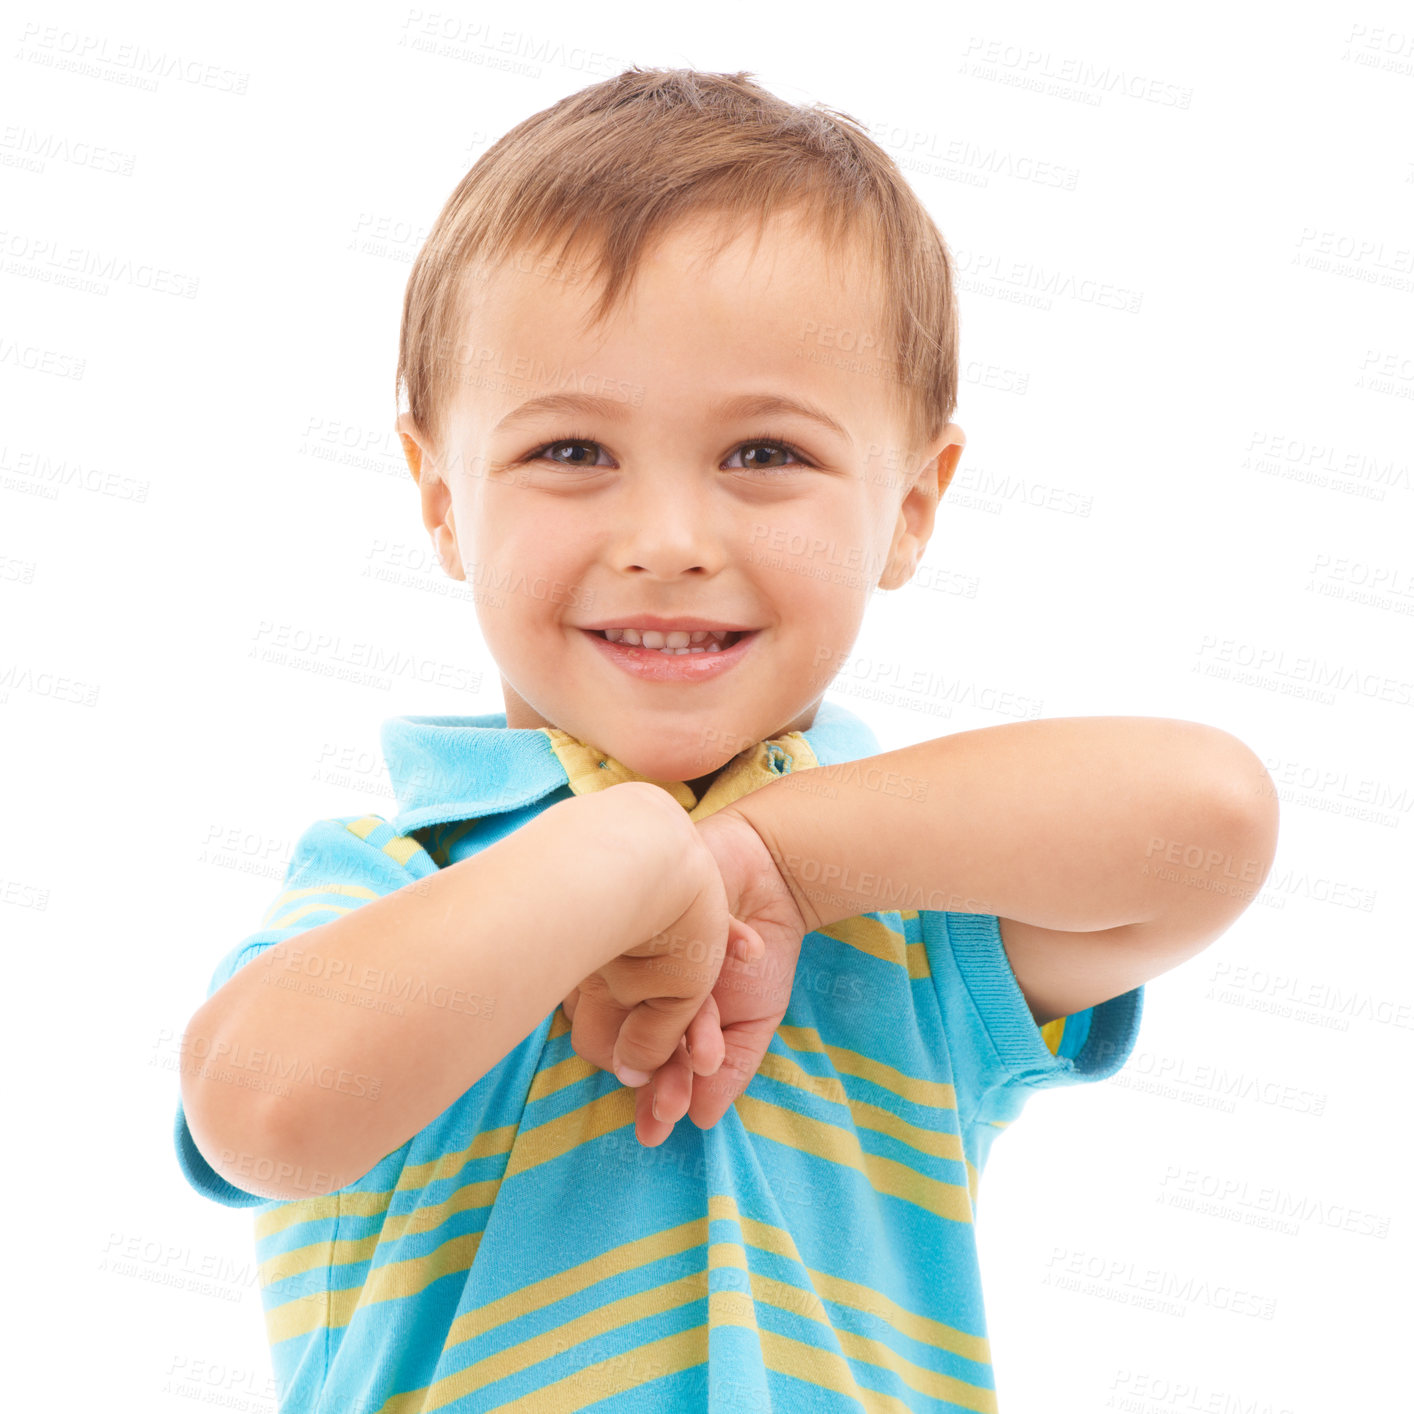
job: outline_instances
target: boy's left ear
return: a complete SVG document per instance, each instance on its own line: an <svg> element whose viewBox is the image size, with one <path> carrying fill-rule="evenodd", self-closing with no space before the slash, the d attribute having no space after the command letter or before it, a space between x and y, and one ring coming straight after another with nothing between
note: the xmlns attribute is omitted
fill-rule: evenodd
<svg viewBox="0 0 1414 1414"><path fill-rule="evenodd" d="M911 486L902 500L885 570L879 581L881 589L901 588L914 574L932 533L938 504L950 484L966 443L965 433L957 423L949 423L928 452Z"/></svg>

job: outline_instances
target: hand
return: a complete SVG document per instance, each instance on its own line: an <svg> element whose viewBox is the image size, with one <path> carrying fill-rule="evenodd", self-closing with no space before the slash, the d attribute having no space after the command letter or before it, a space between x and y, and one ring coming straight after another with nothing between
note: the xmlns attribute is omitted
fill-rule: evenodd
<svg viewBox="0 0 1414 1414"><path fill-rule="evenodd" d="M709 1075L723 1063L726 1047L711 991L726 963L734 968L762 958L765 945L756 933L729 915L721 870L702 833L683 813L679 816L682 838L680 894L691 901L669 928L626 950L579 983L561 1003L572 1028L572 1048L589 1062L616 1073L622 1082L639 1090L635 1124L640 1141L651 1146L662 1142L689 1107L693 1075ZM661 816L652 823L661 830Z"/></svg>
<svg viewBox="0 0 1414 1414"><path fill-rule="evenodd" d="M585 983L581 983L562 1001L562 1008L572 1027L572 1046L576 1053L602 1069L613 1070L621 1082L638 1091L635 1119L636 1136L647 1147L654 1147L668 1138L677 1122L689 1111L695 1075L699 1087L721 1067L732 1049L741 1049L744 1037L724 1037L717 998L709 992L669 1058L649 1075L615 1065L616 1037L613 1018L624 1011L602 1002L591 1002L597 1017L590 1024L576 1024ZM717 984L720 988L723 974L737 979L764 956L763 942L733 919L727 952ZM752 1061L749 1074L721 1103L719 1112L707 1120L695 1119L701 1129L715 1123L750 1077L775 1027L772 1021Z"/></svg>
<svg viewBox="0 0 1414 1414"><path fill-rule="evenodd" d="M718 1122L752 1078L788 1005L805 925L800 909L763 840L747 820L728 806L694 825L717 864L729 908L729 948L715 983L673 1054L640 1090L635 1125L640 1142L651 1147L662 1142L685 1112L701 1130ZM565 1013L573 1022L580 991L576 988L564 1002ZM575 1050L598 1065L605 1062L581 1047L576 1026ZM613 1055L613 1037L599 1044L601 1055Z"/></svg>
<svg viewBox="0 0 1414 1414"><path fill-rule="evenodd" d="M808 929L798 903L763 838L746 817L726 807L696 824L717 861L734 923L758 939L763 950L758 958L728 957L708 1000L714 1002L726 1053L721 1067L691 1078L692 1093L687 1115L700 1130L715 1126L751 1081L789 1004L802 941Z"/></svg>

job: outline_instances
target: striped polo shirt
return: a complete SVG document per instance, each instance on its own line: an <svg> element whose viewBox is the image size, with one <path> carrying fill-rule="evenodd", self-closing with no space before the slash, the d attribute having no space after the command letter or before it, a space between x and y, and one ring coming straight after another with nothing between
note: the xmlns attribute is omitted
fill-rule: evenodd
<svg viewBox="0 0 1414 1414"><path fill-rule="evenodd" d="M260 1283L282 1414L416 1414L420 1411L843 1411L993 1411L997 1408L975 1232L979 1178L991 1145L1036 1090L1106 1079L1123 1065L1138 1036L1144 988L1037 1027L1008 964L995 916L922 910L866 913L805 935L788 1008L753 1079L721 1121L705 1133L684 1118L660 1147L641 1147L634 1133L635 1093L576 1054L561 1006L417 1135L344 1190L295 1202L263 1199L220 1178L197 1150L178 1105L175 1142L182 1171L200 1194L253 1213ZM381 731L398 813L318 820L298 840L282 889L256 931L239 942L215 968L210 992L267 948L484 849L559 800L643 776L557 728L507 729L505 715L391 717ZM826 699L810 727L761 742L735 756L698 799L686 784L660 782L696 820L784 774L879 754L878 742L861 719ZM392 962L374 976L339 983L370 1009L409 1005L418 985Z"/></svg>

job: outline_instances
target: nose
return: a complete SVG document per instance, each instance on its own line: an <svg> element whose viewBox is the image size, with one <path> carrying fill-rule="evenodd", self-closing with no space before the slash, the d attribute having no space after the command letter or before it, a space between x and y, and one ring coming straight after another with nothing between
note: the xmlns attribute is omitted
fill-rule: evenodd
<svg viewBox="0 0 1414 1414"><path fill-rule="evenodd" d="M684 574L713 575L728 561L722 517L727 509L715 502L709 486L691 474L675 475L667 473L630 478L616 504L612 557L618 570L671 581Z"/></svg>

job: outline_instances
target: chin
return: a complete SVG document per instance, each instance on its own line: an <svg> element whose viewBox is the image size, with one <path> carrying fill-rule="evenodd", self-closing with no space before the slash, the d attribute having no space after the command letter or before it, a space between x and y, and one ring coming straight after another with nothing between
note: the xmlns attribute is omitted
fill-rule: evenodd
<svg viewBox="0 0 1414 1414"><path fill-rule="evenodd" d="M729 741L719 743L705 737L705 733L688 733L685 739L672 743L661 740L644 741L649 729L645 727L643 734L631 732L626 736L617 732L610 734L622 743L618 750L608 740L598 739L593 743L639 774L657 781L689 781L715 772L748 743L733 748Z"/></svg>
<svg viewBox="0 0 1414 1414"><path fill-rule="evenodd" d="M700 759L694 753L681 753L672 755L650 754L629 751L626 755L615 754L622 763L640 775L656 781L673 782L684 782L712 774L726 762L704 754Z"/></svg>

